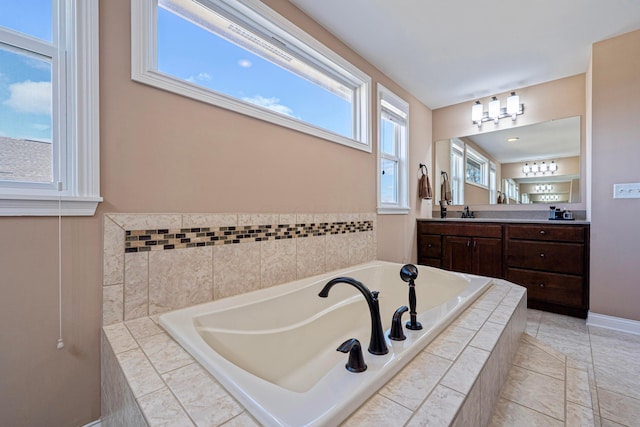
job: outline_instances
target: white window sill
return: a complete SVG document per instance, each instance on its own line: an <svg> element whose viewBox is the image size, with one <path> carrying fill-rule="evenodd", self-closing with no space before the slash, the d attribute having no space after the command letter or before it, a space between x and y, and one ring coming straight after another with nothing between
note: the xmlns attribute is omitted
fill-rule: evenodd
<svg viewBox="0 0 640 427"><path fill-rule="evenodd" d="M0 216L58 216L60 212L61 216L94 216L98 203L103 201L102 197L75 197L63 196L61 200L59 212L59 201L57 197L35 196L2 196L0 199Z"/></svg>
<svg viewBox="0 0 640 427"><path fill-rule="evenodd" d="M378 207L377 209L377 213L381 215L404 215L409 214L410 210L410 208L393 207Z"/></svg>

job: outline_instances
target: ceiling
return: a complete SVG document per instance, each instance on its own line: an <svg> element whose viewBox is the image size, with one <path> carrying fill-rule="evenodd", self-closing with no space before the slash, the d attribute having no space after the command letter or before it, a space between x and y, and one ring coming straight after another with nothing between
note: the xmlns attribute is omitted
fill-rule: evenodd
<svg viewBox="0 0 640 427"><path fill-rule="evenodd" d="M380 70L432 109L446 106L586 72L593 43L640 28L640 0L538 0L532 1L472 0L429 1L425 0L289 0Z"/></svg>
<svg viewBox="0 0 640 427"><path fill-rule="evenodd" d="M561 119L496 131L480 133L466 138L482 148L499 163L512 163L536 160L550 160L560 158L580 156L580 116ZM509 141L510 138L519 138L515 141Z"/></svg>

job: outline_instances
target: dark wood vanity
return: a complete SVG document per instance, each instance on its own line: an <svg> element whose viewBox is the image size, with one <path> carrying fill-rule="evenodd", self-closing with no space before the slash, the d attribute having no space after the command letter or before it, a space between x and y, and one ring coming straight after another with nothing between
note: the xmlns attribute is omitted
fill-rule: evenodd
<svg viewBox="0 0 640 427"><path fill-rule="evenodd" d="M589 306L589 245L590 231L588 223L558 222L484 222L480 220L455 221L449 220L418 220L417 227L418 263L450 270L506 279L527 288L528 307L537 309L586 318Z"/></svg>

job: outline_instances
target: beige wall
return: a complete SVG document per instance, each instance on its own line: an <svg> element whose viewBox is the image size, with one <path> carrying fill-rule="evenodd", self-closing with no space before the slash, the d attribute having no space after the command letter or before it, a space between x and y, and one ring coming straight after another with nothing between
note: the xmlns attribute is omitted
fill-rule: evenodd
<svg viewBox="0 0 640 427"><path fill-rule="evenodd" d="M483 124L480 130L471 121L471 110L472 102L466 102L438 109L433 111L433 142L454 137L466 136L548 121L549 120L577 116L581 116L581 154L586 152L585 110L586 106L585 97L585 73L569 77L519 89L517 93L520 97L520 102L524 104L524 114L517 117L516 122L506 119L500 120L497 126L491 121ZM586 210L585 194L581 195L582 203L568 206L572 210ZM510 91L494 95L500 100L502 105L506 105L506 99L509 95ZM581 170L585 170L586 155L581 157ZM487 104L491 97L479 99L483 104ZM526 205L521 205L516 208L531 209ZM514 209L514 205L507 208Z"/></svg>
<svg viewBox="0 0 640 427"><path fill-rule="evenodd" d="M104 200L94 218L64 218L64 351L56 350L58 319L57 315L56 220L48 218L0 218L0 265L2 298L0 304L0 425L38 426L42 425L79 426L100 417L99 350L102 262L102 217L105 212L374 212L376 207L376 156L303 134L132 82L130 78L130 2L126 0L100 1L101 182ZM363 60L285 0L270 0L266 3L370 75L373 80L373 98L378 81L410 103L410 194L412 214L378 217L378 258L396 261L415 261L415 217L431 215L431 202L417 200L418 164L431 160L431 111Z"/></svg>
<svg viewBox="0 0 640 427"><path fill-rule="evenodd" d="M640 240L638 231L638 217L640 213L640 199L612 199L613 183L640 182L638 163L640 152L638 119L640 115L640 30L594 44L592 54L592 180L591 289L591 312L636 320L640 320L640 281L636 267L640 250Z"/></svg>

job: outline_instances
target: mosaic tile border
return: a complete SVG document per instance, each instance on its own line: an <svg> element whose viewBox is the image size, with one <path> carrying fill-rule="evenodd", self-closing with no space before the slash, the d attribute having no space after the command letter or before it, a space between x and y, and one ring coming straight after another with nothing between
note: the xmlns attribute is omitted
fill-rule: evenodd
<svg viewBox="0 0 640 427"><path fill-rule="evenodd" d="M310 237L373 231L373 221L343 221L328 223L292 224L207 227L168 229L129 230L125 231L125 253L150 252L148 251L179 249L250 242Z"/></svg>

